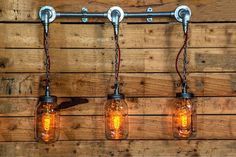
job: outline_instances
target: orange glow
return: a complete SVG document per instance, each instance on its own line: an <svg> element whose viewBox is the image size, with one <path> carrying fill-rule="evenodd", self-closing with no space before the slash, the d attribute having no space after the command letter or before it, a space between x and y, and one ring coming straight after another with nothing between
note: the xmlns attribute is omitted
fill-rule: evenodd
<svg viewBox="0 0 236 157"><path fill-rule="evenodd" d="M128 123L128 107L125 101L123 100L109 100L106 105L105 108L105 134L107 139L126 139L128 135L129 124Z"/></svg>
<svg viewBox="0 0 236 157"><path fill-rule="evenodd" d="M175 107L173 113L172 121L173 129L173 133L174 137L179 138L188 138L192 136L194 131L194 127L193 125L195 117L195 111L193 107L193 105L190 99L177 99L179 100L175 102Z"/></svg>
<svg viewBox="0 0 236 157"><path fill-rule="evenodd" d="M188 125L188 117L185 111L184 113L180 114L181 124L182 128L186 128Z"/></svg>
<svg viewBox="0 0 236 157"><path fill-rule="evenodd" d="M49 114L47 113L43 115L42 120L43 128L45 131L49 131L50 129L50 125L52 120L52 116Z"/></svg>
<svg viewBox="0 0 236 157"><path fill-rule="evenodd" d="M113 131L113 135L114 139L119 139L122 135L121 136L123 122L123 118L121 113L116 111L114 112L112 112L110 116L110 126Z"/></svg>
<svg viewBox="0 0 236 157"><path fill-rule="evenodd" d="M121 125L122 117L120 114L116 114L111 117L112 118L112 122L115 130L119 130Z"/></svg>
<svg viewBox="0 0 236 157"><path fill-rule="evenodd" d="M42 125L44 132L45 130L43 137L44 141L47 141L45 142L49 141L51 134L51 130L54 129L55 119L55 114L50 113L46 113L42 115Z"/></svg>
<svg viewBox="0 0 236 157"><path fill-rule="evenodd" d="M112 129L113 127L116 131L119 130L122 124L122 117L121 113L117 112L116 112L112 114L111 117Z"/></svg>
<svg viewBox="0 0 236 157"><path fill-rule="evenodd" d="M177 112L176 117L177 115L176 119L177 117L176 121L176 125L178 132L179 136L182 137L189 137L191 134L192 125L191 120L191 110L181 109Z"/></svg>

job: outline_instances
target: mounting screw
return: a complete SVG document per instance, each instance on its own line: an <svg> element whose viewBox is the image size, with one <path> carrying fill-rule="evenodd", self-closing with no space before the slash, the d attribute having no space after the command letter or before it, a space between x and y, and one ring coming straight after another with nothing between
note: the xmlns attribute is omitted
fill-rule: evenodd
<svg viewBox="0 0 236 157"><path fill-rule="evenodd" d="M83 7L81 11L83 15L88 13L88 9L85 7ZM88 22L88 18L82 18L82 22L84 22L84 23Z"/></svg>
<svg viewBox="0 0 236 157"><path fill-rule="evenodd" d="M146 10L146 12L153 12L153 9L150 7L149 6ZM145 20L148 22L152 22L153 20L153 18L149 17Z"/></svg>

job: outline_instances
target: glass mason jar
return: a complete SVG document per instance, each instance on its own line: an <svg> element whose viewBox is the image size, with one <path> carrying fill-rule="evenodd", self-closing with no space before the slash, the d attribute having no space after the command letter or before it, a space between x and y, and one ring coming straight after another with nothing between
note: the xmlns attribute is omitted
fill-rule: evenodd
<svg viewBox="0 0 236 157"><path fill-rule="evenodd" d="M35 116L35 137L37 141L45 143L52 143L58 140L59 136L60 118L60 110L58 109L57 102L57 97L53 96L43 96L39 98L39 102L36 109Z"/></svg>
<svg viewBox="0 0 236 157"><path fill-rule="evenodd" d="M110 95L108 96L108 100L105 106L105 134L107 139L126 139L128 136L129 127L128 112L128 106L124 98L124 95L119 94L117 98L117 95Z"/></svg>
<svg viewBox="0 0 236 157"><path fill-rule="evenodd" d="M183 138L183 139L191 137L194 135L195 135L196 129L196 110L191 98L178 97L175 101L173 111L172 120L173 136L176 138Z"/></svg>

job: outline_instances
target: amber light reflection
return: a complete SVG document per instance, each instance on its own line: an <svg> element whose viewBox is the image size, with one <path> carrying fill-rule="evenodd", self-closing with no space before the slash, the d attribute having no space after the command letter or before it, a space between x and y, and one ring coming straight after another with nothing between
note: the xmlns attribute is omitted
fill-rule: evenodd
<svg viewBox="0 0 236 157"><path fill-rule="evenodd" d="M181 122L180 123L182 128L184 128L188 127L188 119L187 112L186 111L182 111L182 113L180 113L180 120ZM189 116L189 118L190 118L190 117Z"/></svg>
<svg viewBox="0 0 236 157"><path fill-rule="evenodd" d="M115 139L119 139L120 137L120 131L123 121L122 114L119 112L112 112L110 116L110 126L113 130L114 128L114 135Z"/></svg>
<svg viewBox="0 0 236 157"><path fill-rule="evenodd" d="M42 125L44 132L43 138L45 142L49 141L50 137L50 133L51 129L55 128L54 127L55 121L55 114L51 113L46 113L42 115Z"/></svg>

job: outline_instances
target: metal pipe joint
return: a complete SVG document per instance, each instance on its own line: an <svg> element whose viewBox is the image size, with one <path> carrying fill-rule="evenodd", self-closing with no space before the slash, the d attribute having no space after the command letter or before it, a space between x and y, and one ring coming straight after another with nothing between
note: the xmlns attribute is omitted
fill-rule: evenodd
<svg viewBox="0 0 236 157"><path fill-rule="evenodd" d="M124 16L124 12L120 7L116 6L113 7L108 10L107 16L108 18L111 22L114 28L115 34L116 35L120 34L119 33L119 23L123 20Z"/></svg>
<svg viewBox="0 0 236 157"><path fill-rule="evenodd" d="M177 7L175 11L174 15L177 21L182 23L183 27L183 30L185 34L188 30L188 27L191 16L191 11L189 7L184 5L180 5L182 6Z"/></svg>
<svg viewBox="0 0 236 157"><path fill-rule="evenodd" d="M48 33L49 29L49 23L53 22L56 18L56 12L54 8L50 6L45 6L41 8L39 12L39 17L42 22L44 26L45 32Z"/></svg>
<svg viewBox="0 0 236 157"><path fill-rule="evenodd" d="M53 7L49 6L45 6L41 8L39 12L39 16L45 27L45 31L48 32L49 23L53 22L56 18L57 17L81 17L83 22L87 22L87 18L92 17L97 17L102 18L107 17L112 23L114 27L116 35L118 35L119 31L119 24L123 19L124 17L131 18L141 17L145 18L160 17L174 17L177 21L182 23L183 27L183 31L186 33L188 29L189 22L191 17L191 11L189 7L184 5L183 5L176 7L175 11L169 12L153 12L149 11L145 12L130 12L124 13L124 12L121 7L116 6L112 7L107 11L109 12L87 12L87 10L83 9L82 12L73 13L67 12L61 12L56 13L55 9Z"/></svg>

